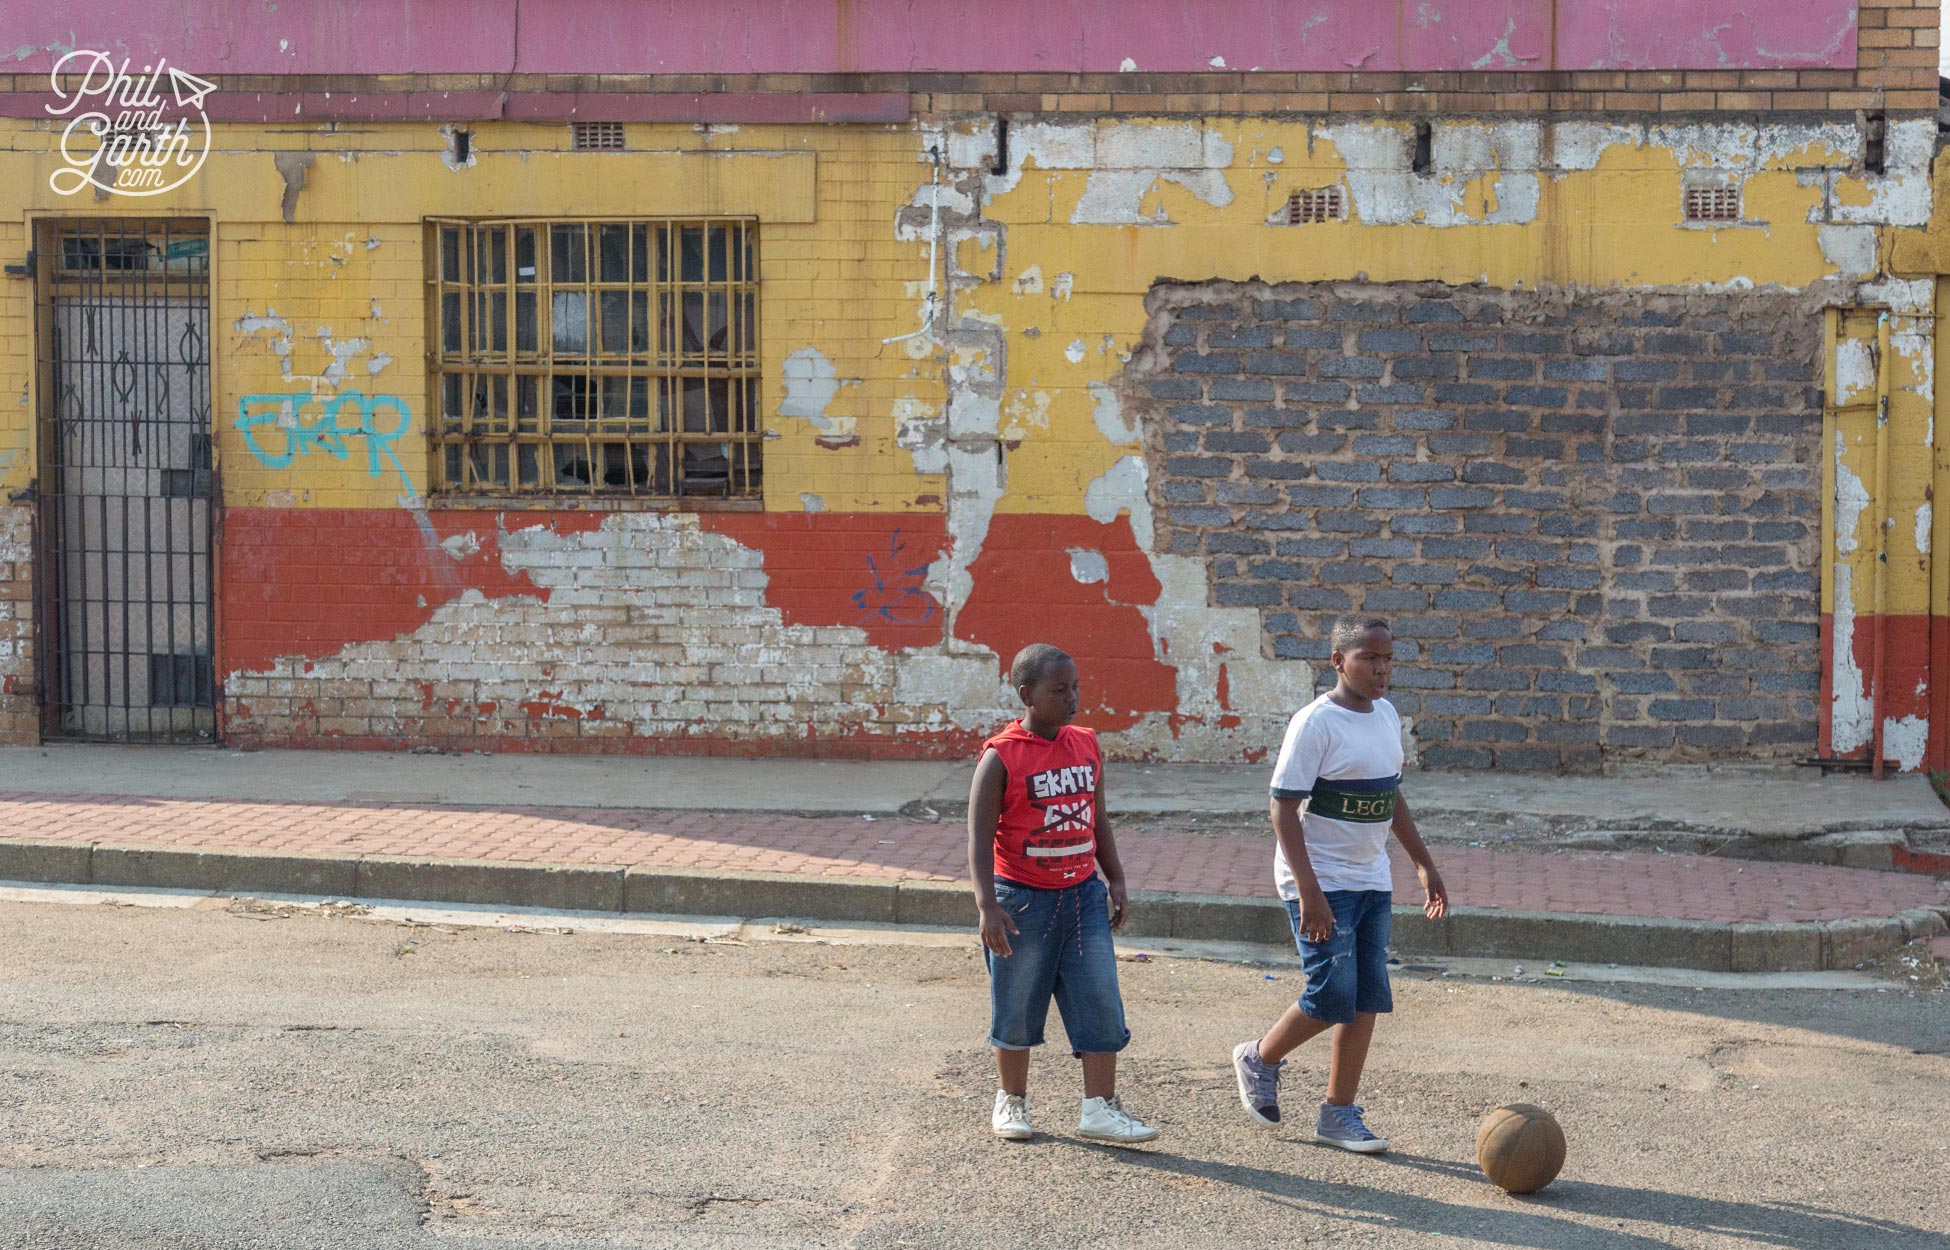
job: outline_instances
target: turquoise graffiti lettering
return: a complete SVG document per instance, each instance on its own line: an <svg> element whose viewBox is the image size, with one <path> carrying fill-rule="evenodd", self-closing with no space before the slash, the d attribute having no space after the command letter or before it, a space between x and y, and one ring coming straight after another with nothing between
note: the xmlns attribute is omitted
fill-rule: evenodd
<svg viewBox="0 0 1950 1250"><path fill-rule="evenodd" d="M370 476L380 478L387 463L397 472L408 494L414 493L405 469L391 445L411 427L411 413L405 398L388 394L368 396L358 391L345 391L328 396L264 394L248 395L239 400L236 428L243 434L246 447L267 468L286 468L305 452L320 450L340 460L349 459L351 440L364 439ZM386 428L381 428L379 414L390 410ZM282 446L276 446L270 430L282 435Z"/></svg>

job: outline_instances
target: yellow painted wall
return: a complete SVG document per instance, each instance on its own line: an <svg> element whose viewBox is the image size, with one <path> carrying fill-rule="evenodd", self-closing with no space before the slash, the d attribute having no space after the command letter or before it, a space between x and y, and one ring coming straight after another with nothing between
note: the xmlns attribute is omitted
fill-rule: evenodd
<svg viewBox="0 0 1950 1250"><path fill-rule="evenodd" d="M300 420L322 412L317 402L348 390L400 396L412 405L415 434L424 433L429 394L426 372L423 219L432 216L749 216L760 221L762 362L773 410L782 397L783 361L794 350L813 346L835 364L841 384L826 414L837 429L857 434L859 444L833 451L813 445L819 430L805 420L775 420L764 448L767 496L774 506L798 510L801 492L817 492L829 510L909 510L939 507L941 480L918 475L894 445L894 414L902 399L939 409L940 369L879 342L918 327L927 266L915 245L895 240L893 220L928 168L917 136L903 129L753 128L709 135L689 126L637 127L641 152L567 153L567 126L496 125L478 130L471 167L448 169L444 138L434 126L394 125L333 132L217 126L217 146L196 179L170 195L96 201L56 195L47 186L56 131L13 121L1 127L0 186L25 190L24 200L0 205L0 245L10 257L25 255L26 220L37 215L202 215L214 219L212 325L220 459L230 506L390 507L427 488L429 464L423 437L393 443L406 472L371 476L360 447L345 461L313 453L284 468L267 468L250 453L234 423L240 398L283 393L301 404ZM0 415L0 449L31 440L34 383L31 344L33 283L14 280L0 289L0 394L20 398ZM273 154L302 149L314 155L288 224L281 211L286 185ZM345 379L326 378L334 344L357 338L370 346L347 361ZM0 463L0 486L17 489L33 476L31 454ZM259 441L276 453L280 434L268 428ZM376 374L367 369L382 353L391 358Z"/></svg>

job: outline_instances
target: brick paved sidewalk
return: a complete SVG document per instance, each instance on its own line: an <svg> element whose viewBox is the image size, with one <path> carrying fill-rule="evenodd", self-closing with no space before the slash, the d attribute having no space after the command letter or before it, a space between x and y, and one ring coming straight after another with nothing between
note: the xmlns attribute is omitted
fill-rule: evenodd
<svg viewBox="0 0 1950 1250"><path fill-rule="evenodd" d="M475 808L441 805L245 802L38 794L0 791L0 839L110 844L216 851L247 849L302 855L379 855L571 864L749 871L861 878L953 880L963 876L964 835L960 825L610 808ZM1942 906L1937 882L1924 876L1821 866L1636 853L1544 853L1443 846L1435 849L1456 906L1717 922L1795 922L1890 917L1911 908ZM1123 858L1135 891L1271 897L1270 839L1133 830L1118 835ZM1421 898L1411 870L1398 858L1395 867L1398 900Z"/></svg>

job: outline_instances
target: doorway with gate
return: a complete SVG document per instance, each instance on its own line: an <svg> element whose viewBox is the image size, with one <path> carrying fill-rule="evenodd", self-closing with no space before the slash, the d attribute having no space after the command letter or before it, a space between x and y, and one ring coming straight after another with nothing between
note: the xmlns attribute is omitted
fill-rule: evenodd
<svg viewBox="0 0 1950 1250"><path fill-rule="evenodd" d="M215 741L214 600L215 481L211 436L209 225L205 219L65 218L39 222L36 239L37 325L40 395L37 647L43 737L56 740L189 743Z"/></svg>

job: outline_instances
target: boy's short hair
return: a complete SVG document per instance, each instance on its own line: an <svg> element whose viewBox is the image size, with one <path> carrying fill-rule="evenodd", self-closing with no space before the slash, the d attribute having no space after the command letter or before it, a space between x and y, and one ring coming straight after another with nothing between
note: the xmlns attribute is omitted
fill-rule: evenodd
<svg viewBox="0 0 1950 1250"><path fill-rule="evenodd" d="M1333 652L1349 653L1356 649L1370 630L1377 628L1389 630L1388 621L1377 617L1351 614L1334 618L1330 628L1330 647Z"/></svg>
<svg viewBox="0 0 1950 1250"><path fill-rule="evenodd" d="M1050 666L1062 662L1073 662L1065 652L1050 644L1036 643L1025 647L1016 654L1010 666L1009 677L1011 686L1019 690L1026 686L1033 686Z"/></svg>

